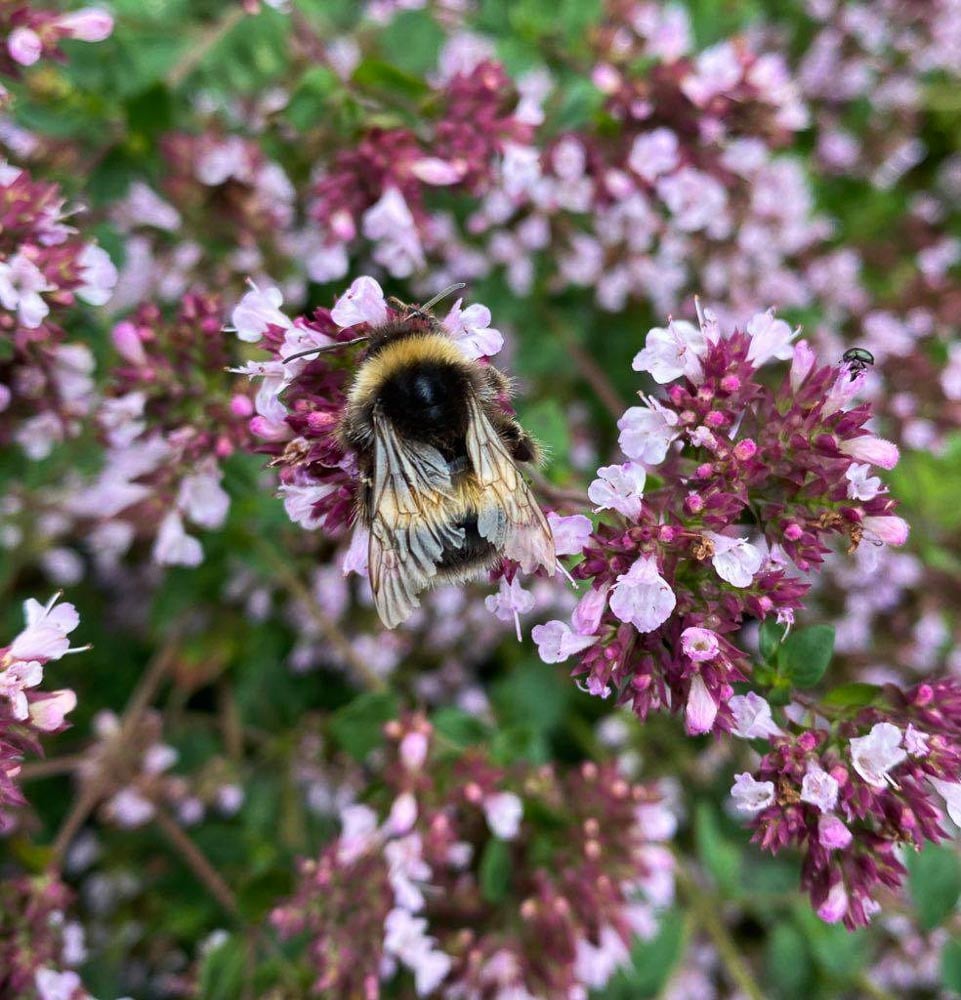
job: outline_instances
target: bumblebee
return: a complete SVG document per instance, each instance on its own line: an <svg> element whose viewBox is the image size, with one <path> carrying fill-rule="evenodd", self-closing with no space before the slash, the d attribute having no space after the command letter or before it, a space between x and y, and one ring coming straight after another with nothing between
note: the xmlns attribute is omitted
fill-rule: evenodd
<svg viewBox="0 0 961 1000"><path fill-rule="evenodd" d="M536 442L502 407L510 395L510 380L495 367L466 358L429 309L438 299L419 308L393 300L401 315L370 332L365 352L352 381L337 432L341 444L356 455L361 482L356 511L357 520L369 530L368 568L376 609L388 629L404 622L419 604L418 594L437 583L463 583L491 569L503 556L518 562L525 573L542 566L553 576L557 560L551 529L518 466L539 463L542 454Z"/></svg>

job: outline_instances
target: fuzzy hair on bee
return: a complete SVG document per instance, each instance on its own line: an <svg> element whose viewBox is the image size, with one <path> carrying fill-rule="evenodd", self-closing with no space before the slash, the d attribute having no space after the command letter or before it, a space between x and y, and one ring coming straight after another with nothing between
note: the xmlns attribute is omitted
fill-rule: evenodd
<svg viewBox="0 0 961 1000"><path fill-rule="evenodd" d="M367 347L350 386L337 434L343 446L355 454L361 481L356 510L357 521L369 530L368 568L376 609L388 629L405 621L419 604L419 593L441 582L460 583L481 576L505 557L517 561L526 573L542 565L552 576L557 562L551 529L518 466L541 462L541 448L513 417L504 412L502 401L510 397L510 380L495 367L466 358L436 318L425 308L393 301L401 315L370 331Z"/></svg>

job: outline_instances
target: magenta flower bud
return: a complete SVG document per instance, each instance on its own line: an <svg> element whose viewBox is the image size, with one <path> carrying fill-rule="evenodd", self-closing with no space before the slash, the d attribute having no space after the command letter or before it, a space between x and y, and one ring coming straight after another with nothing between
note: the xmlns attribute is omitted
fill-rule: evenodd
<svg viewBox="0 0 961 1000"><path fill-rule="evenodd" d="M240 394L236 394L231 398L229 406L232 414L239 417L248 417L252 415L254 411L253 404L249 397Z"/></svg>
<svg viewBox="0 0 961 1000"><path fill-rule="evenodd" d="M43 44L36 32L29 28L23 27L17 27L10 35L7 40L7 47L10 55L19 65L30 66L37 62L42 53Z"/></svg>
<svg viewBox="0 0 961 1000"><path fill-rule="evenodd" d="M139 332L135 324L129 321L124 321L119 323L112 329L111 338L116 348L123 358L134 365L141 366L147 364L147 358Z"/></svg>
<svg viewBox="0 0 961 1000"><path fill-rule="evenodd" d="M69 36L86 42L98 42L104 40L112 33L114 24L113 18L107 11L97 8L86 8L62 16L54 23Z"/></svg>
<svg viewBox="0 0 961 1000"><path fill-rule="evenodd" d="M840 451L859 462L873 464L885 469L893 469L899 461L899 450L895 444L886 440L869 435L863 435L843 442L839 446Z"/></svg>
<svg viewBox="0 0 961 1000"><path fill-rule="evenodd" d="M914 700L914 703L920 707L930 704L934 697L934 690L931 685L924 683L918 685Z"/></svg>
<svg viewBox="0 0 961 1000"><path fill-rule="evenodd" d="M798 745L801 750L805 752L809 752L817 747L817 735L809 731L802 734L798 739Z"/></svg>
<svg viewBox="0 0 961 1000"><path fill-rule="evenodd" d="M785 538L790 541L797 541L802 537L803 533L802 527L796 523L791 523L785 528L784 535Z"/></svg>
<svg viewBox="0 0 961 1000"><path fill-rule="evenodd" d="M726 422L726 418L724 414L719 411L713 410L708 412L704 419L705 424L712 429L717 429L723 427Z"/></svg>
<svg viewBox="0 0 961 1000"><path fill-rule="evenodd" d="M897 546L904 544L907 540L909 533L909 526L903 518L893 515L864 517L862 522L865 532L875 536L885 544Z"/></svg>
<svg viewBox="0 0 961 1000"><path fill-rule="evenodd" d="M734 453L738 460L745 461L753 457L757 452L757 444L751 439L745 439L738 442L734 449Z"/></svg>
<svg viewBox="0 0 961 1000"><path fill-rule="evenodd" d="M704 463L698 467L695 471L696 478L707 479L713 475L713 467L711 463Z"/></svg>
<svg viewBox="0 0 961 1000"><path fill-rule="evenodd" d="M848 896L843 883L839 881L831 887L826 899L817 910L818 916L827 923L837 923L844 917L848 909Z"/></svg>
<svg viewBox="0 0 961 1000"><path fill-rule="evenodd" d="M847 827L835 814L824 814L819 817L818 824L818 839L820 844L829 850L848 848L853 839L852 833Z"/></svg>
<svg viewBox="0 0 961 1000"><path fill-rule="evenodd" d="M713 727L718 711L718 706L708 689L701 675L697 674L692 679L685 711L685 726L689 735L697 735L710 732Z"/></svg>
<svg viewBox="0 0 961 1000"><path fill-rule="evenodd" d="M706 662L716 658L720 648L719 639L716 633L711 630L699 627L687 627L681 633L681 644L683 652L694 662Z"/></svg>
<svg viewBox="0 0 961 1000"><path fill-rule="evenodd" d="M705 501L701 495L691 490L688 494L685 500L685 508L691 513L699 513L705 508Z"/></svg>
<svg viewBox="0 0 961 1000"><path fill-rule="evenodd" d="M816 362L816 355L805 340L801 340L795 345L790 372L790 382L792 390L796 392L812 370Z"/></svg>
<svg viewBox="0 0 961 1000"><path fill-rule="evenodd" d="M721 389L728 394L732 394L738 392L741 387L741 380L735 375L727 375L721 380L720 385Z"/></svg>

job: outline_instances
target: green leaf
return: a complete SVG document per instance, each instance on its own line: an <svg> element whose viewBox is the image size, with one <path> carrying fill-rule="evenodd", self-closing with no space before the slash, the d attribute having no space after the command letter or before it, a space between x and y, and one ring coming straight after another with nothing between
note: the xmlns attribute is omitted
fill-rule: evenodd
<svg viewBox="0 0 961 1000"><path fill-rule="evenodd" d="M505 898L510 887L512 865L508 844L504 841L493 838L488 841L481 858L479 869L480 884L483 897L488 902L494 904L502 902Z"/></svg>
<svg viewBox="0 0 961 1000"><path fill-rule="evenodd" d="M125 101L125 108L129 129L147 135L154 135L169 130L173 122L173 110L170 92L162 83L156 83Z"/></svg>
<svg viewBox="0 0 961 1000"><path fill-rule="evenodd" d="M363 761L369 752L382 742L382 730L385 723L397 717L399 708L396 695L388 693L366 693L358 697L348 705L334 713L329 722L330 733L343 749L357 760Z"/></svg>
<svg viewBox="0 0 961 1000"><path fill-rule="evenodd" d="M833 655L835 632L833 627L824 625L815 625L795 631L782 643L779 658L781 664L787 676L795 686L802 688L812 687L818 683L825 673Z"/></svg>
<svg viewBox="0 0 961 1000"><path fill-rule="evenodd" d="M539 661L527 661L517 667L493 688L492 695L498 718L506 728L513 725L524 726L539 732L550 732L561 725L571 697L572 688L567 678Z"/></svg>
<svg viewBox="0 0 961 1000"><path fill-rule="evenodd" d="M946 943L942 952L941 969L942 983L945 988L955 993L961 993L961 940L953 938Z"/></svg>
<svg viewBox="0 0 961 1000"><path fill-rule="evenodd" d="M925 930L931 930L940 924L956 907L961 890L961 864L953 848L940 845L929 844L920 852L910 855L906 861L909 873L909 885L921 927Z"/></svg>
<svg viewBox="0 0 961 1000"><path fill-rule="evenodd" d="M484 721L460 709L453 707L445 707L432 714L431 721L437 735L441 740L445 740L460 749L473 745L486 742L490 737L490 729Z"/></svg>
<svg viewBox="0 0 961 1000"><path fill-rule="evenodd" d="M697 808L695 818L695 827L698 855L721 889L728 893L735 893L740 882L741 862L741 850L734 844L725 838L721 830L718 816L713 806L706 802L700 802Z"/></svg>
<svg viewBox="0 0 961 1000"><path fill-rule="evenodd" d="M761 623L759 630L759 650L762 658L766 661L772 661L776 655L784 638L785 626L774 619L768 618Z"/></svg>
<svg viewBox="0 0 961 1000"><path fill-rule="evenodd" d="M811 972L811 964L805 938L798 928L791 923L781 923L775 926L767 941L765 952L765 967L768 980L776 986L778 996L803 996L810 984Z"/></svg>
<svg viewBox="0 0 961 1000"><path fill-rule="evenodd" d="M315 126L326 112L330 96L338 89L340 82L336 75L325 66L315 66L305 72L298 83L285 110L285 116L298 130L303 131Z"/></svg>
<svg viewBox="0 0 961 1000"><path fill-rule="evenodd" d="M826 706L859 708L871 704L881 692L882 688L877 685L861 682L850 682L831 689L822 700Z"/></svg>
<svg viewBox="0 0 961 1000"><path fill-rule="evenodd" d="M245 950L243 942L231 937L207 953L201 967L199 982L201 1000L233 1000L243 992L245 972Z"/></svg>
<svg viewBox="0 0 961 1000"><path fill-rule="evenodd" d="M670 910L660 917L658 934L650 940L635 940L631 950L632 967L620 970L605 989L602 995L605 1000L636 1000L660 995L666 982L671 975L682 953L685 940L685 924L683 916L678 910Z"/></svg>
<svg viewBox="0 0 961 1000"><path fill-rule="evenodd" d="M375 59L364 59L355 71L352 78L356 85L375 90L385 91L415 101L430 94L430 88L425 81L389 63Z"/></svg>

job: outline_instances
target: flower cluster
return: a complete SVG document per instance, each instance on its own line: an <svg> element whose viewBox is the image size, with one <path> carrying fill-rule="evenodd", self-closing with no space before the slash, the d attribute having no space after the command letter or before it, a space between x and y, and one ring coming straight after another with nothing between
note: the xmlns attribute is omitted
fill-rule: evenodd
<svg viewBox="0 0 961 1000"><path fill-rule="evenodd" d="M0 61L0 72L10 75L16 74L20 67L32 66L42 58L63 59L60 43L63 39L76 39L88 42L99 42L109 37L113 30L113 18L105 9L95 7L83 8L69 13L37 8L33 3L25 3L20 0L4 0L0 5L0 34L5 40Z"/></svg>
<svg viewBox="0 0 961 1000"><path fill-rule="evenodd" d="M684 711L688 732L695 734L733 726L729 705L734 683L748 679L750 659L730 640L747 620L772 616L790 625L810 584L801 576L821 564L831 535L844 535L854 550L863 542L903 544L908 530L871 466L892 468L898 458L897 447L867 432L868 405L850 406L864 381L846 365L820 367L804 340L793 347L790 327L770 312L755 316L745 330L723 335L711 313L701 315L698 327L681 320L651 331L633 366L669 387L664 397L646 396L619 419L620 444L629 462L601 468L588 493L598 511L612 511L613 521L600 524L585 545L574 575L592 583L568 622L553 621L533 631L543 660L556 663L581 654L573 674L586 676L588 691L630 704L642 719L654 708ZM790 370L775 390L762 381L757 370L770 359L793 357ZM646 489L650 469L658 484Z"/></svg>
<svg viewBox="0 0 961 1000"><path fill-rule="evenodd" d="M108 300L118 275L105 250L83 238L66 221L65 200L57 184L37 180L26 170L2 163L0 167L0 378L0 444L15 440L31 459L46 458L55 443L78 433L79 421L92 407L94 358L86 344L66 343L64 331L54 320L78 300L100 306Z"/></svg>
<svg viewBox="0 0 961 1000"><path fill-rule="evenodd" d="M254 140L235 135L218 135L211 131L198 135L174 133L163 136L159 150L166 167L161 194L139 180L130 186L124 198L112 205L111 218L125 237L125 263L112 305L119 312L155 297L163 302L177 302L185 293L203 288L232 289L240 293L245 275L287 274L290 260L301 258L305 264L291 275L288 292L301 299L304 291L304 270L315 281L321 277L312 265L308 237L295 230L295 191L283 168L267 158Z"/></svg>
<svg viewBox="0 0 961 1000"><path fill-rule="evenodd" d="M36 877L20 876L0 881L0 983L7 996L33 1000L93 1000L84 988L79 976L69 967L81 965L87 957L84 930L80 924L66 919L66 911L73 898L71 890L55 876L45 875Z"/></svg>
<svg viewBox="0 0 961 1000"><path fill-rule="evenodd" d="M100 563L118 559L137 539L152 541L151 560L162 565L198 565L204 557L201 542L187 531L185 522L210 531L223 526L231 500L221 485L223 461L247 440L246 425L254 406L248 396L225 385L222 372L231 359L228 339L222 334L222 308L216 295L185 294L175 318L167 320L160 308L146 303L131 317L115 325L112 336L119 358L96 416L105 447L105 463L96 480L75 492L67 504L72 515L86 522Z"/></svg>
<svg viewBox="0 0 961 1000"><path fill-rule="evenodd" d="M382 770L386 786L382 806L354 804L341 810L342 833L316 859L304 862L295 896L272 912L272 924L286 937L307 933L314 994L379 997L382 983L412 980L417 996L496 998L546 996L576 998L604 985L628 957L632 935L652 936L657 926L656 909L670 901L673 893L673 859L661 842L673 834L674 820L651 790L626 782L612 765L588 763L571 772L525 766L498 767L480 750L470 750L453 760L440 749L431 725L421 716L407 716L386 726L391 746Z"/></svg>
<svg viewBox="0 0 961 1000"><path fill-rule="evenodd" d="M427 209L433 188L476 196L489 188L501 158L509 159L513 149L525 148L540 115L535 102L519 97L501 65L491 60L486 46L465 45L442 54L434 88L424 97L423 106L436 109L426 131L403 127L370 129L352 148L338 151L330 164L319 164L309 213L321 229L321 242L312 259L313 279L327 281L343 278L348 269L348 254L354 255L361 237L372 246L372 260L394 277L405 278L425 268L427 255L445 244L456 222L451 214Z"/></svg>
<svg viewBox="0 0 961 1000"><path fill-rule="evenodd" d="M341 535L351 518L357 490L356 461L345 449L335 433L344 404L353 360L348 349L284 362L288 356L366 336L372 327L379 326L401 315L395 305L388 303L379 284L371 277L357 278L331 309L317 308L311 316L291 320L281 311L282 295L276 287L248 292L234 311L233 322L239 337L272 353L275 359L267 362L250 362L238 372L263 379L255 400L256 413L250 421L250 432L261 441L256 450L275 456L274 465L278 466L285 507L291 519L306 529L323 528L326 535ZM469 359L495 355L503 345L502 335L490 326L490 311L478 303L463 309L459 298L440 324ZM345 568L359 570L364 566L365 537L357 532Z"/></svg>
<svg viewBox="0 0 961 1000"><path fill-rule="evenodd" d="M6 646L0 649L0 832L13 822L8 811L26 802L17 782L21 761L26 753L40 753L40 736L67 729L66 715L76 707L77 699L73 690L42 691L38 689L44 678L44 666L72 651L68 635L79 625L79 617L73 605L59 602L56 594L45 606L30 598L25 604L26 627Z"/></svg>
<svg viewBox="0 0 961 1000"><path fill-rule="evenodd" d="M781 732L772 720L771 711L756 695L752 706L741 706L743 716L752 715L753 736L761 735L756 721L763 713L771 746L754 772L738 774L732 792L738 809L752 816L753 840L772 853L790 845L803 850L802 882L821 918L853 928L867 923L880 906L875 897L880 887L898 888L906 872L898 853L899 844L920 849L926 841L937 842L946 836L941 824L945 808L954 823L961 825L961 685L955 679L919 685L904 692L894 687L876 690L871 705L856 712L842 711L811 726L793 724L789 733Z"/></svg>

